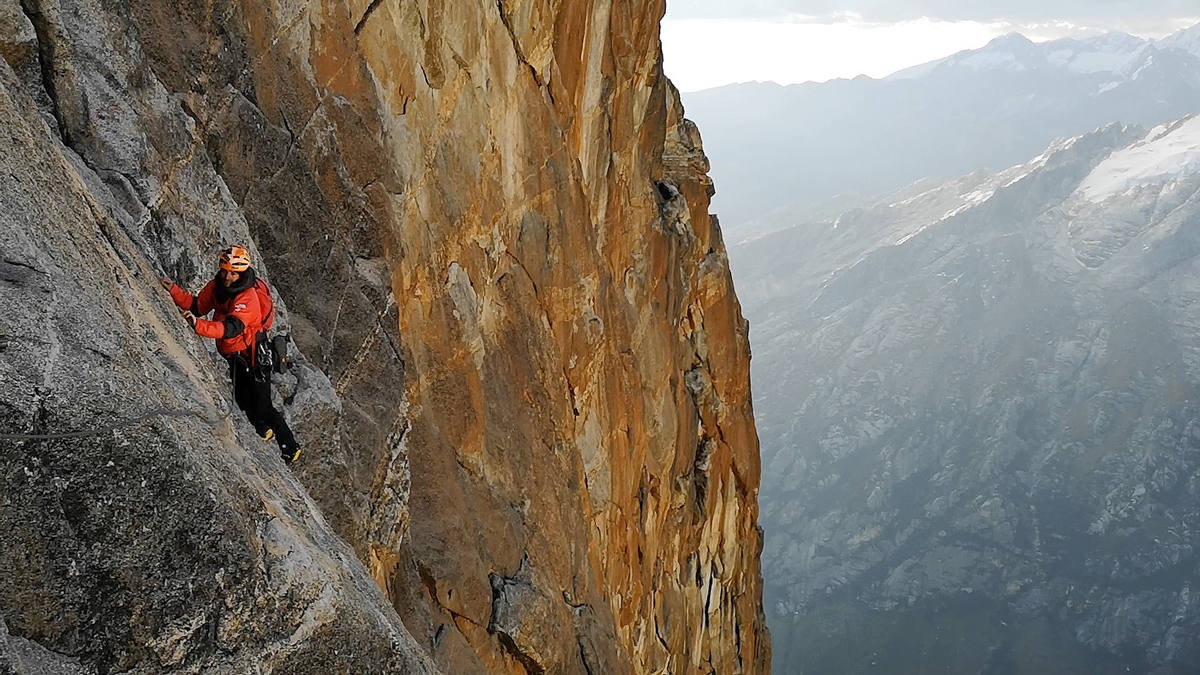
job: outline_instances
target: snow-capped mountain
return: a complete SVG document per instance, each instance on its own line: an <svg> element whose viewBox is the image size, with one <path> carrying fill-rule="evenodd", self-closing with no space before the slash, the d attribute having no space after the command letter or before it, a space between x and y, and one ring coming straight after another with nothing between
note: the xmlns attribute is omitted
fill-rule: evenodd
<svg viewBox="0 0 1200 675"><path fill-rule="evenodd" d="M751 323L755 408L763 454L762 521L767 533L763 561L776 662L802 664L790 673L870 672L876 658L887 659L886 672L1200 673L1200 395L1200 115L1147 129L1117 124L1055 143L1035 159L997 172L979 172L941 183L926 180L832 221L782 231L730 249L745 314Z"/></svg>
<svg viewBox="0 0 1200 675"><path fill-rule="evenodd" d="M992 70L1018 71L1022 70L1055 69L1082 74L1106 73L1123 78L1136 78L1137 74L1157 52L1174 48L1200 58L1200 25L1174 34L1158 41L1144 39L1121 32L1113 32L1086 39L1069 38L1040 43L1036 43L1017 33L996 38L983 48L964 51L946 58L899 71L885 79L898 80L926 77L938 70L955 70L973 72Z"/></svg>
<svg viewBox="0 0 1200 675"><path fill-rule="evenodd" d="M998 170L1039 152L1055 138L1077 135L1111 122L1151 126L1200 111L1200 30L1200 25L1156 42L1120 33L1036 44L1017 34L997 38L986 46L902 71L881 81L865 77L785 87L771 84L743 84L683 95L688 114L702 129L718 193L714 205L732 241L787 227L803 219L831 217L849 201L860 203L923 178L946 179L978 169ZM820 207L834 199L832 208Z"/></svg>
<svg viewBox="0 0 1200 675"><path fill-rule="evenodd" d="M1160 48L1174 48L1183 50L1200 57L1200 24L1187 29L1179 31L1174 34L1163 39L1156 43Z"/></svg>
<svg viewBox="0 0 1200 675"><path fill-rule="evenodd" d="M1089 203L1105 203L1146 187L1157 191L1156 198L1160 195L1162 184L1178 185L1189 181L1200 173L1200 115L1169 125L1163 125L1152 130L1143 140L1115 152L1094 169L1079 187L1078 194Z"/></svg>
<svg viewBox="0 0 1200 675"><path fill-rule="evenodd" d="M1151 42L1121 33L1112 33L1086 40L1067 39L1044 43L1034 43L1022 35L1014 33L995 39L983 48L961 52L949 57L899 71L886 79L892 80L911 79L929 76L937 70L963 70L973 72L992 70L1016 71L1055 68L1083 74L1099 72L1117 73L1126 70L1147 51L1154 48Z"/></svg>

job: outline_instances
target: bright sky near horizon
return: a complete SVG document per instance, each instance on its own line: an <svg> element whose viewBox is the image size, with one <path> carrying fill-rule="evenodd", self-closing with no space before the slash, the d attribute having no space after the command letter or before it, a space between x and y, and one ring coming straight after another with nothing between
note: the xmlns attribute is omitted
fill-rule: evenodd
<svg viewBox="0 0 1200 675"><path fill-rule="evenodd" d="M665 72L682 92L695 91L737 82L770 81L786 84L854 77L861 74L877 78L966 49L980 48L993 38L1017 31L1036 41L1092 35L1115 30L1155 39L1200 22L1200 5L1193 16L1074 17L1059 19L1026 20L1021 14L1009 19L911 17L885 21L868 19L857 13L843 11L823 17L780 12L761 11L694 11L706 5L702 0L668 0L667 13L662 25Z"/></svg>

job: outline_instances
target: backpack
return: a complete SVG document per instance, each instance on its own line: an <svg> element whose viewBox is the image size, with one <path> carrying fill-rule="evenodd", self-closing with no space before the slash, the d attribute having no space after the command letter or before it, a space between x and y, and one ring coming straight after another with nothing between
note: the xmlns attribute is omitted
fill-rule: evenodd
<svg viewBox="0 0 1200 675"><path fill-rule="evenodd" d="M290 364L287 346L288 336L280 334L270 338L266 331L272 327L275 316L275 311L270 289L266 282L260 279L255 282L254 288L264 317L255 336L255 344L252 353L252 366L264 377L269 377L269 372L285 373Z"/></svg>
<svg viewBox="0 0 1200 675"><path fill-rule="evenodd" d="M254 286L260 306L263 310L263 319L260 328L264 331L272 327L275 314L273 302L269 286L262 279L257 279Z"/></svg>
<svg viewBox="0 0 1200 675"><path fill-rule="evenodd" d="M276 362L271 343L266 332L273 324L275 313L274 306L269 286L263 280L257 279L253 287L257 297L263 318L254 334L254 342L251 352L250 366L257 379L263 381L269 378L269 374L274 367Z"/></svg>

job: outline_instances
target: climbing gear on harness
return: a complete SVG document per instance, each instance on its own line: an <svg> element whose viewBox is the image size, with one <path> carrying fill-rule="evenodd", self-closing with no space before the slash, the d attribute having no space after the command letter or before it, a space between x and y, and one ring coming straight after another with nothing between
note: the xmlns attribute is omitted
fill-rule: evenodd
<svg viewBox="0 0 1200 675"><path fill-rule="evenodd" d="M262 433L261 437L264 442L268 442L274 438L275 434L273 428L269 428L263 433Z"/></svg>
<svg viewBox="0 0 1200 675"><path fill-rule="evenodd" d="M270 342L265 331L260 331L255 336L255 340L251 358L251 368L254 373L255 378L259 381L268 380L273 369L273 354Z"/></svg>
<svg viewBox="0 0 1200 675"><path fill-rule="evenodd" d="M275 373L284 373L290 368L290 359L288 351L288 343L290 336L283 334L278 334L271 339L270 343L273 359Z"/></svg>
<svg viewBox="0 0 1200 675"><path fill-rule="evenodd" d="M219 268L229 271L241 273L250 267L251 263L251 259L249 251L245 248L240 246L232 245L222 251L219 258Z"/></svg>

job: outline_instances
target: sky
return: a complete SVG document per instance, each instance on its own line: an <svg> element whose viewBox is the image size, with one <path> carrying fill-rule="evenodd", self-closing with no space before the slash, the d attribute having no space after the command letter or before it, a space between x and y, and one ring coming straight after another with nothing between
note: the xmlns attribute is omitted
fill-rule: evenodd
<svg viewBox="0 0 1200 675"><path fill-rule="evenodd" d="M1200 0L742 0L668 0L662 32L665 72L682 91L695 91L736 82L773 81L784 84L854 77L861 74L879 78L910 66L941 58L965 49L975 49L1006 33L1019 32L1036 41L1085 36L1117 30L1148 38L1158 38L1200 22Z"/></svg>

